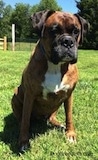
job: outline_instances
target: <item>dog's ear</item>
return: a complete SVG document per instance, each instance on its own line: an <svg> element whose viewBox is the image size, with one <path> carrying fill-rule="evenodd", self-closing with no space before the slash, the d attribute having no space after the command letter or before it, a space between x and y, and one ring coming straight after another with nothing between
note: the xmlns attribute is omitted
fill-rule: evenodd
<svg viewBox="0 0 98 160"><path fill-rule="evenodd" d="M41 32L43 28L45 22L47 18L55 12L56 11L51 10L47 10L45 11L46 10L38 12L37 12L32 15L31 18L34 31L40 36L41 36Z"/></svg>
<svg viewBox="0 0 98 160"><path fill-rule="evenodd" d="M82 44L84 35L87 33L90 28L90 26L89 22L80 16L78 15L80 14L74 14L78 19L81 25L81 35L80 42L78 43Z"/></svg>

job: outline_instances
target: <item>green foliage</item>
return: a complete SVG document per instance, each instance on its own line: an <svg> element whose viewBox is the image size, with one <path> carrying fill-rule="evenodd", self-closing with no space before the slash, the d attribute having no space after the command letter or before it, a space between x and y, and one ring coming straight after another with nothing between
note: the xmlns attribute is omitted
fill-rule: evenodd
<svg viewBox="0 0 98 160"><path fill-rule="evenodd" d="M12 35L11 30L12 23L15 23L16 25L16 38L33 38L37 35L33 33L32 23L31 25L30 17L32 13L42 10L50 9L55 10L61 10L63 9L59 6L58 5L56 0L40 0L39 4L37 4L33 6L27 5L29 4L17 3L14 9L9 4L7 7L3 1L4 0L1 0L0 3L0 37L2 37L7 36L10 40ZM90 30L86 36L86 37L82 46L80 47L85 48L94 49L98 49L98 0L82 0L78 1L78 0L76 2L79 14L83 17L89 21L90 25Z"/></svg>
<svg viewBox="0 0 98 160"><path fill-rule="evenodd" d="M56 0L41 0L38 7L38 11L49 9L52 10L61 10L62 8L58 6Z"/></svg>
<svg viewBox="0 0 98 160"><path fill-rule="evenodd" d="M4 4L3 0L0 0L0 18L2 18L4 9L5 2Z"/></svg>
<svg viewBox="0 0 98 160"><path fill-rule="evenodd" d="M79 10L79 14L83 17L89 21L91 27L90 28L90 33L89 31L87 39L84 41L83 47L86 48L98 49L98 0L79 0L81 1L77 2L77 6Z"/></svg>
<svg viewBox="0 0 98 160"><path fill-rule="evenodd" d="M5 7L4 10L1 22L0 31L0 37L3 37L5 34L7 37L11 37L11 27L10 18L13 10L11 6L9 5Z"/></svg>
<svg viewBox="0 0 98 160"><path fill-rule="evenodd" d="M14 88L20 84L21 74L29 59L31 53L26 51L18 51L14 52L10 51L0 51L0 62L1 60L0 67L0 160L8 160L6 159L13 160L98 160L98 102L98 51L88 50L80 50L79 53L78 65L79 71L79 81L75 89L74 94L73 115L77 136L77 144L72 144L68 143L64 131L63 133L60 129L52 128L48 126L46 131L41 133L41 130L45 129L44 124L40 124L35 125L35 131L39 130L40 133L35 135L35 137L32 133L32 137L30 140L31 145L31 149L22 155L17 155L17 141L19 131L17 123L15 119L12 114L11 105L10 103ZM58 113L58 118L63 124L64 120L64 111L62 106Z"/></svg>
<svg viewBox="0 0 98 160"><path fill-rule="evenodd" d="M15 9L12 14L11 19L11 23L14 23L16 27L16 37L25 38L27 38L30 34L30 25L31 27L30 20L30 14L29 9L30 11L30 6L28 5L26 5L22 3L18 3L17 5L16 3Z"/></svg>
<svg viewBox="0 0 98 160"><path fill-rule="evenodd" d="M48 10L46 9L55 10L61 10L63 9L59 6L58 5L56 0L40 0L39 4L34 5L31 9L31 10L33 13L43 10Z"/></svg>
<svg viewBox="0 0 98 160"><path fill-rule="evenodd" d="M12 11L12 7L10 5L6 6L5 7L5 2L4 4L2 0L0 2L0 37L2 37L6 35L7 37L11 36L11 31L10 18Z"/></svg>
<svg viewBox="0 0 98 160"><path fill-rule="evenodd" d="M61 10L61 7L58 6L56 0L41 0L40 3L33 6L31 6L28 4L18 3L16 4L14 9L11 8L11 6L5 6L5 3L4 5L3 0L1 0L0 3L0 37L7 36L9 38L11 38L11 27L13 22L16 26L16 38L29 38L33 37L33 31L31 22L30 18L31 14L40 10L52 9L55 10Z"/></svg>

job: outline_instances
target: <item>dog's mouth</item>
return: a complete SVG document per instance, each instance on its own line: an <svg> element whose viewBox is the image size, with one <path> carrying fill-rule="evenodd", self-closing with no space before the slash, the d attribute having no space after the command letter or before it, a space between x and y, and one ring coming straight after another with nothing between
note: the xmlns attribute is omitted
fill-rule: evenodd
<svg viewBox="0 0 98 160"><path fill-rule="evenodd" d="M59 49L59 47L58 45L58 49L56 49L54 48L51 55L50 60L52 63L57 64L61 62L64 63L69 63L73 64L77 62L77 49L69 50L63 49Z"/></svg>
<svg viewBox="0 0 98 160"><path fill-rule="evenodd" d="M51 53L50 61L54 63L55 64L57 64L61 62L65 62L69 63L68 62L72 64L77 62L77 44L75 40L75 39L70 36L66 36L65 38L62 39L64 40L60 39L58 40L57 38L57 40L53 42L53 45Z"/></svg>

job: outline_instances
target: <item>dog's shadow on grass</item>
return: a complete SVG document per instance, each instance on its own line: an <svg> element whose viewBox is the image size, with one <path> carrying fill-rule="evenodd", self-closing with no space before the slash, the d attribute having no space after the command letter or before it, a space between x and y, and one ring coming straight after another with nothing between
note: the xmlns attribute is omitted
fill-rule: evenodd
<svg viewBox="0 0 98 160"><path fill-rule="evenodd" d="M15 153L18 153L17 145L17 141L19 133L19 129L18 124L14 116L12 115L14 114L11 114L7 116L4 118L4 125L3 132L0 132L0 141L4 142L4 143L9 145L11 150Z"/></svg>
<svg viewBox="0 0 98 160"><path fill-rule="evenodd" d="M18 145L19 129L19 125L17 121L13 115L14 114L12 114L8 115L8 116L4 118L4 127L3 132L0 132L0 141L4 142L4 143L9 145L11 150L14 152L12 153L18 154ZM41 120L37 121L32 121L31 125L32 127L30 128L31 138L33 139L40 134L44 134L47 130L52 129L53 129L53 126L47 125L47 121L45 120Z"/></svg>

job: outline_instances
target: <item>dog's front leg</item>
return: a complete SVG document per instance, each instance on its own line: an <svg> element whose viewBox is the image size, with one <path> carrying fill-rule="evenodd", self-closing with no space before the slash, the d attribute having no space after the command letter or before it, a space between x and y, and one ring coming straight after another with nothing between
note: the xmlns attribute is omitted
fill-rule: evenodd
<svg viewBox="0 0 98 160"><path fill-rule="evenodd" d="M28 149L30 145L29 142L29 134L30 120L32 109L33 103L33 99L34 101L33 97L30 96L33 94L31 94L27 92L26 92L24 96L23 109L22 113L22 117L20 129L19 144L19 148L20 152L22 152Z"/></svg>
<svg viewBox="0 0 98 160"><path fill-rule="evenodd" d="M72 114L72 104L73 98L72 93L69 98L65 100L67 101L64 102L65 113L66 117L66 132L67 138L69 142L76 142L76 134L74 128Z"/></svg>

